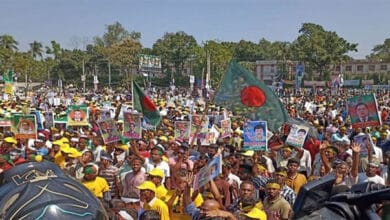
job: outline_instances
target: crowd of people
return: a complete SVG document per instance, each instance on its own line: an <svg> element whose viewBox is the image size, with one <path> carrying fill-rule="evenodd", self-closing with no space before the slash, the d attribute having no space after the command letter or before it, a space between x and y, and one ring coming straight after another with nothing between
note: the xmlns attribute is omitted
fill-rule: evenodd
<svg viewBox="0 0 390 220"><path fill-rule="evenodd" d="M336 175L335 186L351 187L355 183L370 181L376 183L386 185L390 150L390 134L388 106L390 99L388 91L372 91L340 89L335 96L329 89L286 89L277 91L289 117L305 121L314 131L309 133L302 148L290 146L284 142L287 134L282 128L278 131L268 131L269 141L267 150L253 151L240 149L243 145L243 127L247 118L220 106L212 105L207 98L200 97L197 93L187 94L185 89L172 91L161 89L148 92L162 115L161 124L154 129L142 131L142 138L132 139L123 138L118 142L105 143L96 124L102 113L103 103L110 102L115 110L111 116L120 132L123 128L123 120L118 117L121 106L128 105L128 110L133 111L128 94L104 92L97 96L86 97L78 93L61 97L53 92L35 93L29 99L1 101L1 114L8 112L21 112L24 106L44 112L52 111L56 114L61 114L69 104L87 105L89 109L89 126L47 127L38 131L36 139L17 139L8 127L1 127L0 168L1 173L14 168L20 163L47 160L52 161L71 177L77 180L92 192L104 205L111 219L181 219L290 219L293 214L293 207L298 193L305 184L331 173ZM181 139L175 139L173 122L190 120L190 115L204 115L208 116L212 125L222 129L216 118L220 115L231 119L231 134L218 139L215 143L208 145ZM352 123L347 111L345 101L347 97L375 92L382 122L381 126L352 129ZM196 189L193 188L194 177L215 156L222 156L222 172L215 178L208 181L206 185ZM372 141L367 141L364 147L353 141L355 135L369 134ZM60 98L60 104L52 101L56 98Z"/></svg>

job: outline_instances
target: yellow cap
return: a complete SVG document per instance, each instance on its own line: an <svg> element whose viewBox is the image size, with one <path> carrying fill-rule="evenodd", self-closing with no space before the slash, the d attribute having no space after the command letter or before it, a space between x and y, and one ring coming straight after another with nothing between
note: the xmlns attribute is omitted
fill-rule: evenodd
<svg viewBox="0 0 390 220"><path fill-rule="evenodd" d="M42 155L36 155L34 158L35 161L40 162L44 159L43 158Z"/></svg>
<svg viewBox="0 0 390 220"><path fill-rule="evenodd" d="M54 142L53 140L52 145L56 145L60 146L64 143L62 141L58 140L55 141Z"/></svg>
<svg viewBox="0 0 390 220"><path fill-rule="evenodd" d="M17 144L17 140L13 137L7 137L3 139L5 140L4 141L8 143Z"/></svg>
<svg viewBox="0 0 390 220"><path fill-rule="evenodd" d="M154 192L156 192L156 187L154 183L150 181L146 181L144 182L140 185L137 188L141 190L150 190Z"/></svg>
<svg viewBox="0 0 390 220"><path fill-rule="evenodd" d="M265 212L257 208L253 208L247 213L243 213L240 215L243 215L253 219L266 220L267 218Z"/></svg>
<svg viewBox="0 0 390 220"><path fill-rule="evenodd" d="M245 151L244 153L241 153L241 155L250 157L254 155L254 151L252 150L247 150L249 151Z"/></svg>
<svg viewBox="0 0 390 220"><path fill-rule="evenodd" d="M160 136L159 139L160 140L164 142L168 142L168 138L165 136Z"/></svg>
<svg viewBox="0 0 390 220"><path fill-rule="evenodd" d="M127 151L129 149L128 145L122 145L114 147L120 149L122 149L120 150Z"/></svg>
<svg viewBox="0 0 390 220"><path fill-rule="evenodd" d="M149 173L150 176L157 176L163 178L164 178L164 174L163 170L162 170L158 168L153 168L155 169L152 169Z"/></svg>
<svg viewBox="0 0 390 220"><path fill-rule="evenodd" d="M70 148L70 152L69 157L73 158L77 158L82 156L82 153L75 148L71 147L73 148Z"/></svg>

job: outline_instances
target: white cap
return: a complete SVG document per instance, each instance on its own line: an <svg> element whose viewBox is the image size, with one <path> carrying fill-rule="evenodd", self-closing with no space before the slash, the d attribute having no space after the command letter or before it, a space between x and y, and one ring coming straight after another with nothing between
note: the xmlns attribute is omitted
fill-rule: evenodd
<svg viewBox="0 0 390 220"><path fill-rule="evenodd" d="M130 216L132 215L129 215L126 211L122 210L118 212L119 215L126 220L132 220L134 219Z"/></svg>

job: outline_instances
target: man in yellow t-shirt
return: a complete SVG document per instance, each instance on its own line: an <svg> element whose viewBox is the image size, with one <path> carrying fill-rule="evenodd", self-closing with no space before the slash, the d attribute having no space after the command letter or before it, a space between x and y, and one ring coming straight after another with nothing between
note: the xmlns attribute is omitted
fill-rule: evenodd
<svg viewBox="0 0 390 220"><path fill-rule="evenodd" d="M84 175L84 180L83 178L82 184L94 194L97 198L102 199L103 199L103 196L104 192L108 192L110 190L109 186L107 182L104 178L97 176L98 172L98 168L97 165L93 164L89 164L85 166L83 171Z"/></svg>
<svg viewBox="0 0 390 220"><path fill-rule="evenodd" d="M164 201L168 191L162 183L162 181L164 178L164 171L159 168L155 168L148 172L148 175L149 173L148 179L156 185L156 194L155 192L156 197Z"/></svg>
<svg viewBox="0 0 390 220"><path fill-rule="evenodd" d="M187 181L187 173L182 170L176 175L175 182L176 190L169 190L166 196L165 200L170 210L170 214L171 220L191 220L191 216L186 213L185 214L183 196L184 188L186 187ZM195 207L197 207L201 206L204 201L202 195L199 193L195 198L194 203ZM190 194L192 197L193 192L192 188L191 190L190 188Z"/></svg>
<svg viewBox="0 0 390 220"><path fill-rule="evenodd" d="M169 216L169 212L167 204L163 201L159 199L155 196L156 191L156 187L154 183L150 181L146 181L137 187L140 191L140 198L143 203L144 203L144 210L154 210L159 212L160 214L161 220L170 220Z"/></svg>

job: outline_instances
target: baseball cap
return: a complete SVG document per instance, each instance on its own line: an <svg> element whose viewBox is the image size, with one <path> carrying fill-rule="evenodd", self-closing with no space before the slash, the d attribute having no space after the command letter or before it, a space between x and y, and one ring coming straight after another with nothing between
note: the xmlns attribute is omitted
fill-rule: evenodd
<svg viewBox="0 0 390 220"><path fill-rule="evenodd" d="M140 185L137 188L141 190L150 190L154 192L156 191L156 187L154 183L150 181L146 181L144 182Z"/></svg>
<svg viewBox="0 0 390 220"><path fill-rule="evenodd" d="M149 170L149 175L152 176L157 176L163 178L164 178L164 174L163 170L162 170L158 168L156 168L152 169L150 172Z"/></svg>

